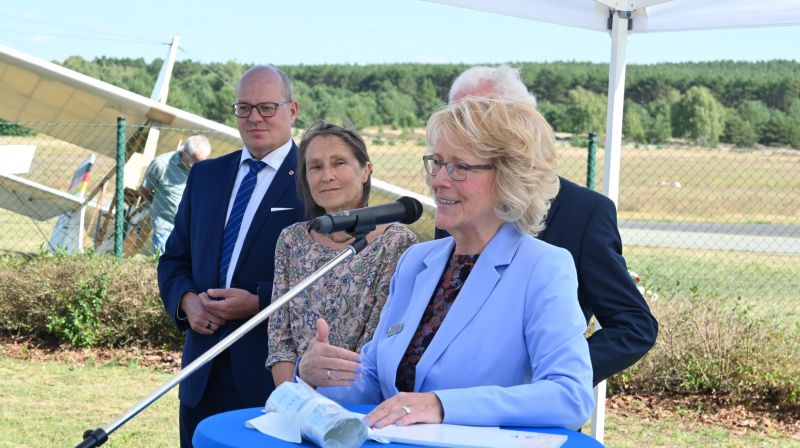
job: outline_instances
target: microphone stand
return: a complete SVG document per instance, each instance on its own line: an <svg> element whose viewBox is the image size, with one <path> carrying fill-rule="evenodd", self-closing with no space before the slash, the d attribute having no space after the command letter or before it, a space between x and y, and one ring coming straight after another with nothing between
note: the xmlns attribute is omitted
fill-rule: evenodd
<svg viewBox="0 0 800 448"><path fill-rule="evenodd" d="M366 222L359 225L353 232L347 232L355 237L355 241L335 257L319 269L293 287L286 293L254 316L164 383L158 388L104 428L99 428L86 430L83 435L84 439L74 448L90 448L100 446L108 440L108 436L158 399L194 372L217 356L247 333L264 321L278 309L346 259L358 253L367 246L366 235L376 227L373 219L372 223Z"/></svg>

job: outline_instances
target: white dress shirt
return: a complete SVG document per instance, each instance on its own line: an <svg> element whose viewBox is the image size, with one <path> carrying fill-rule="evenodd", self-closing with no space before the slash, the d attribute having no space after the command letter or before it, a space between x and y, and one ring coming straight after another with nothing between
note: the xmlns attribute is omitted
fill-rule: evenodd
<svg viewBox="0 0 800 448"><path fill-rule="evenodd" d="M292 139L260 160L268 165L257 174L256 185L243 215L242 222L232 254L225 281L224 288L229 288L236 265L245 239L254 216L260 204L276 174L292 147ZM239 187L250 167L244 161L253 157L245 146L242 152L239 169L230 199L225 222L227 224Z"/></svg>

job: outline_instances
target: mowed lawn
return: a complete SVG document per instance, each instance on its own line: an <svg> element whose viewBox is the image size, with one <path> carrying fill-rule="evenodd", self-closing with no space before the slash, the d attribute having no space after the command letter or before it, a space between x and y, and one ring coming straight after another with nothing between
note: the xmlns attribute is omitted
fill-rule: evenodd
<svg viewBox="0 0 800 448"><path fill-rule="evenodd" d="M136 366L100 365L59 361L21 360L0 356L0 447L5 448L60 448L74 446L81 441L84 429L104 427L169 378L167 373ZM765 446L800 447L800 442L773 431L769 434L751 431L738 436L726 428L707 426L674 418L655 421L617 416L612 412L607 415L606 444L610 447L632 448L645 447L685 447L706 446L739 448ZM172 391L112 434L105 447L143 448L174 447L178 445L177 408L177 393Z"/></svg>

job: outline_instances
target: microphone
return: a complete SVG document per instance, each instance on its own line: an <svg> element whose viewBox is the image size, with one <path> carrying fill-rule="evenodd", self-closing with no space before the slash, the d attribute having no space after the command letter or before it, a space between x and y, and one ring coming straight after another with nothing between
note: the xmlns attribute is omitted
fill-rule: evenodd
<svg viewBox="0 0 800 448"><path fill-rule="evenodd" d="M386 204L327 214L316 218L312 222L312 228L321 233L329 233L343 230L349 233L374 229L376 225L396 222L398 221L404 224L412 224L421 217L423 209L421 204L417 199L405 196L394 202Z"/></svg>

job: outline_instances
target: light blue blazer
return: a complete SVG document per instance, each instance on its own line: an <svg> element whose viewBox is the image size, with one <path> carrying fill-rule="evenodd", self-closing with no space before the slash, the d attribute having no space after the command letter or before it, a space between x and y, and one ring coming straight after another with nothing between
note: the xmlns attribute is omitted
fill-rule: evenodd
<svg viewBox="0 0 800 448"><path fill-rule="evenodd" d="M570 253L521 233L511 224L505 224L484 249L441 326L416 367L415 392L436 392L443 406L445 423L485 426L497 425L574 427L583 424L593 411L592 370L585 334L586 324L577 299L577 278ZM389 296L373 339L361 349L365 377L353 386L318 388L319 392L341 402L376 404L398 393L395 383L397 368L443 273L455 243L452 237L413 245L403 256L398 264L391 284Z"/></svg>

